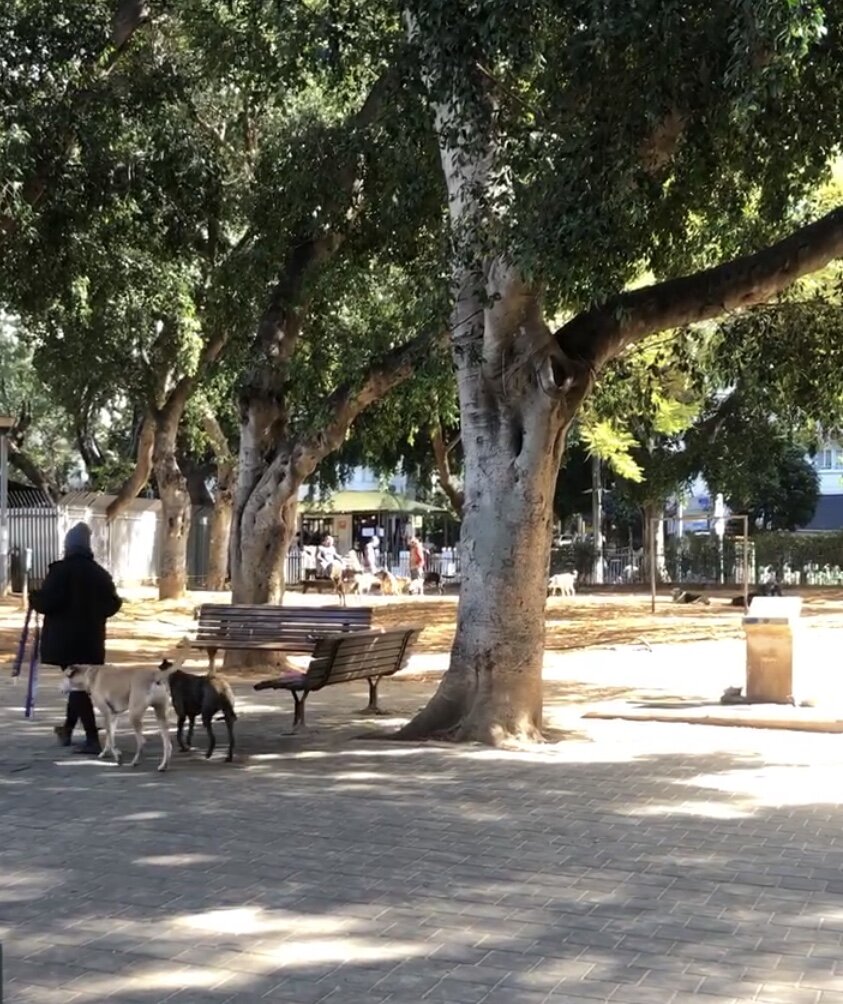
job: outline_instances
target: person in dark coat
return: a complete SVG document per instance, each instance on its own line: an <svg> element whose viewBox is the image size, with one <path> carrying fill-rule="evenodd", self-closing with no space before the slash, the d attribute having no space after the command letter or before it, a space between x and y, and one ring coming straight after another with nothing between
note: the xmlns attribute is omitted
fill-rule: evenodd
<svg viewBox="0 0 843 1004"><path fill-rule="evenodd" d="M103 664L105 660L106 621L120 610L122 603L110 574L95 561L91 547L91 531L86 523L78 523L70 529L65 538L63 559L52 564L40 590L33 592L30 601L33 608L44 616L41 638L40 657L42 662L59 666L63 669L72 664ZM99 754L100 746L93 707L87 690L74 690L69 692L65 723L55 729L60 743L69 747L73 730L80 720L85 731L86 743L78 751L82 753Z"/></svg>

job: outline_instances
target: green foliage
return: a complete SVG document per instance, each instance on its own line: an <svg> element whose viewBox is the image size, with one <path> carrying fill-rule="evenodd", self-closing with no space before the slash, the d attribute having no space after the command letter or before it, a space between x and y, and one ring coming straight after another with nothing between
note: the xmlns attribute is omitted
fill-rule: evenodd
<svg viewBox="0 0 843 1004"><path fill-rule="evenodd" d="M56 398L84 421L104 407L161 405L181 377L195 375L205 345L223 335L228 343L224 357L203 378L202 399L187 409L183 442L199 455L208 449L201 416L209 402L230 434L236 432L233 392L240 373L253 364L252 336L278 272L304 242L337 229L345 234L343 253L305 290L308 307L305 335L288 383L295 433L315 429L326 418L326 397L336 386L355 385L370 358L446 316L440 228L442 195L435 148L410 75L384 69L403 33L392 5L371 5L364 11L344 0L296 5L187 0L161 18L154 16L104 75L100 58L107 53L111 3L71 1L57 20L39 0L15 0L0 16L14 59L0 63L0 124L9 126L0 153L1 212L13 221L0 256L0 300L19 317L39 374ZM366 131L352 129L349 120L380 76L389 89L383 111ZM43 196L31 206L24 191L27 178L43 183ZM346 163L360 177L350 200L341 176Z"/></svg>
<svg viewBox="0 0 843 1004"><path fill-rule="evenodd" d="M777 421L743 414L737 411L728 416L714 441L698 454L700 472L712 488L723 493L727 504L732 511L749 514L751 529L758 523L763 529L792 530L809 523L814 513L819 495L819 479L815 469L807 460L805 446L793 442Z"/></svg>
<svg viewBox="0 0 843 1004"><path fill-rule="evenodd" d="M460 140L468 148L483 135L490 86L496 98L495 194L478 230L476 245L512 253L548 290L550 304L569 311L606 299L648 271L658 278L683 274L789 229L803 197L824 178L843 129L843 7L835 0L788 3L760 0L739 4L724 0L690 4L685 0L610 0L597 6L588 0L533 0L527 3L484 0L464 6L444 0L419 0L411 5L418 27L417 46L431 73L433 101L456 94L465 122Z"/></svg>
<svg viewBox="0 0 843 1004"><path fill-rule="evenodd" d="M843 532L825 533L805 533L767 532L757 534L754 539L756 567L772 566L781 579L786 564L792 569L802 572L806 565L831 566L843 566Z"/></svg>
<svg viewBox="0 0 843 1004"><path fill-rule="evenodd" d="M30 424L25 433L22 447L49 484L57 488L63 488L76 463L72 432L72 422L64 409L52 400L33 370L31 352L20 340L11 321L0 314L0 414L23 419ZM14 476L27 480L26 473L18 470Z"/></svg>

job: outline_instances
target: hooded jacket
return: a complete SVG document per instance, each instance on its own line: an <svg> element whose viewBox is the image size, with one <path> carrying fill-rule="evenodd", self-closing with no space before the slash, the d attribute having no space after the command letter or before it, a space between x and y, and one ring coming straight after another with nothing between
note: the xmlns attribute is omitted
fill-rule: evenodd
<svg viewBox="0 0 843 1004"><path fill-rule="evenodd" d="M75 663L102 664L105 660L106 621L120 610L122 603L111 577L94 559L90 546L90 532L86 524L76 524L65 538L65 557L51 565L41 589L33 593L30 601L33 608L45 616L41 637L41 660L48 664L67 666Z"/></svg>

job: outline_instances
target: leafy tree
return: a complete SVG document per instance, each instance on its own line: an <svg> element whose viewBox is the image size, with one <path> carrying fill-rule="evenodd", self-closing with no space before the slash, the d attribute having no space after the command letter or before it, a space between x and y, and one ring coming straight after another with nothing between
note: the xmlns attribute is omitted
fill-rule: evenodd
<svg viewBox="0 0 843 1004"><path fill-rule="evenodd" d="M650 334L694 324L764 301L843 252L843 208L807 223L804 198L825 178L840 134L843 87L843 10L829 0L804 4L646 1L642 3L477 3L468 7L439 0L418 0L407 7L408 37L420 60L449 197L455 301L452 324L466 470L462 593L450 668L429 705L401 732L407 738L446 732L459 738L501 742L511 737L538 737L541 728L544 597L553 488L568 429L607 363Z"/></svg>
<svg viewBox="0 0 843 1004"><path fill-rule="evenodd" d="M14 323L0 315L0 414L15 417L15 424L8 438L10 463L28 482L56 498L64 488L77 460L69 431L73 426L69 415L54 401L33 372L31 350L18 338Z"/></svg>
<svg viewBox="0 0 843 1004"><path fill-rule="evenodd" d="M728 417L716 438L699 458L700 472L709 484L722 494L731 510L750 516L750 530L793 530L810 522L814 514L819 496L819 479L816 471L806 456L806 445L794 441L774 418L759 419L755 416L749 423L746 416L735 410Z"/></svg>

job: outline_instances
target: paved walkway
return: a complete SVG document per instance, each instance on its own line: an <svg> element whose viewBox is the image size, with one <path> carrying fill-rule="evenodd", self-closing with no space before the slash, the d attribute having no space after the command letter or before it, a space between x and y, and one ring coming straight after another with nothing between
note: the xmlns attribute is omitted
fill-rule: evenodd
<svg viewBox="0 0 843 1004"><path fill-rule="evenodd" d="M236 764L181 755L167 775L154 773L158 743L153 738L148 761L135 771L80 759L54 747L50 730L60 708L55 678L43 678L36 722L25 722L19 710L24 691L2 678L0 689L0 936L4 944L6 1004L217 1002L525 1004L599 1001L670 1004L740 1001L840 1004L843 1000L843 812L841 808L842 738L677 725L578 721L580 711L560 699L558 722L576 729L560 744L517 755L478 749L404 746L356 738L369 723L353 714L364 694L349 686L313 696L307 712L315 730L298 738L279 734L290 723L289 699L241 688L240 754ZM385 703L404 715L420 704L430 684L394 682L384 689Z"/></svg>

